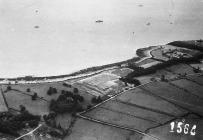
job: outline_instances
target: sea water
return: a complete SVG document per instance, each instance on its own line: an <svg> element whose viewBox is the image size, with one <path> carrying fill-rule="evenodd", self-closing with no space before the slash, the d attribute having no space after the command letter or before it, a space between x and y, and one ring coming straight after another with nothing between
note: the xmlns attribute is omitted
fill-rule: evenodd
<svg viewBox="0 0 203 140"><path fill-rule="evenodd" d="M136 49L154 45L166 44L171 41L178 40L190 40L203 38L203 28L202 24L203 18L203 0L19 0L0 0L0 77L13 77L29 75L40 76L45 76L67 74L84 68L116 62L131 58L136 56ZM104 22L95 22L99 20Z"/></svg>

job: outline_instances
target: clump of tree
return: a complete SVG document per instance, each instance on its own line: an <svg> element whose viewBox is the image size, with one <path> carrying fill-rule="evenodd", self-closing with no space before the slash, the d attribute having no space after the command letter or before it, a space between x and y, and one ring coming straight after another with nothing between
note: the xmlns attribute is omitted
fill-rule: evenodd
<svg viewBox="0 0 203 140"><path fill-rule="evenodd" d="M47 92L48 95L56 94L57 93L57 89L52 87L50 87Z"/></svg>
<svg viewBox="0 0 203 140"><path fill-rule="evenodd" d="M56 128L56 120L55 119L57 115L55 112L50 112L49 114L45 115L43 115L43 118L46 124L54 128Z"/></svg>
<svg viewBox="0 0 203 140"><path fill-rule="evenodd" d="M203 47L199 46L194 43L193 44L185 41L175 41L167 44L170 45L171 45L179 47L191 49L195 50L199 50L199 51L203 52Z"/></svg>
<svg viewBox="0 0 203 140"><path fill-rule="evenodd" d="M124 85L128 85L125 83L129 83L135 85L133 86L137 86L141 84L139 80L134 78L126 77L122 77L118 79L122 81L126 84Z"/></svg>
<svg viewBox="0 0 203 140"><path fill-rule="evenodd" d="M50 136L58 138L62 138L63 137L63 133L59 131L55 130L50 130L48 133Z"/></svg>
<svg viewBox="0 0 203 140"><path fill-rule="evenodd" d="M23 105L19 105L20 111L22 113L26 111L26 107Z"/></svg>
<svg viewBox="0 0 203 140"><path fill-rule="evenodd" d="M29 92L31 91L30 88L27 88L26 91Z"/></svg>
<svg viewBox="0 0 203 140"><path fill-rule="evenodd" d="M51 110L57 113L71 112L75 112L76 110L76 112L81 111L83 110L79 103L84 101L84 97L80 95L75 95L72 93L71 92L62 90L62 91L61 95L56 99L58 100L51 100L50 105L50 110Z"/></svg>
<svg viewBox="0 0 203 140"><path fill-rule="evenodd" d="M36 92L31 96L32 100L36 100L38 96Z"/></svg>
<svg viewBox="0 0 203 140"><path fill-rule="evenodd" d="M96 103L97 104L102 102L103 101L101 97L99 96L97 97L93 97L91 100L92 103Z"/></svg>
<svg viewBox="0 0 203 140"><path fill-rule="evenodd" d="M182 63L186 63L187 64L193 62L199 63L202 58L203 58L203 54L201 53L202 54L197 54L192 57L188 58L174 58L165 62L157 64L148 68L144 68L136 66L137 65L129 66L129 68L133 69L133 72L130 73L124 78L131 79L135 77L151 74L155 73L158 70L166 68L170 66Z"/></svg>
<svg viewBox="0 0 203 140"><path fill-rule="evenodd" d="M7 87L7 91L13 90L12 89L12 88L9 84Z"/></svg>
<svg viewBox="0 0 203 140"><path fill-rule="evenodd" d="M79 92L78 88L74 88L73 91L73 93L78 93Z"/></svg>
<svg viewBox="0 0 203 140"><path fill-rule="evenodd" d="M73 86L70 84L68 84L64 82L63 85L64 86L70 88Z"/></svg>
<svg viewBox="0 0 203 140"><path fill-rule="evenodd" d="M83 102L84 101L84 97L78 94L76 95L74 95L73 98L75 100L78 102Z"/></svg>
<svg viewBox="0 0 203 140"><path fill-rule="evenodd" d="M14 136L19 136L18 131L28 126L32 128L38 126L40 120L40 116L36 115L32 115L32 114L28 112L24 106L20 106L21 109L20 114L12 114L9 112L4 113L0 113L0 132L8 134Z"/></svg>
<svg viewBox="0 0 203 140"><path fill-rule="evenodd" d="M87 108L88 109L92 108L92 105L88 105Z"/></svg>
<svg viewBox="0 0 203 140"><path fill-rule="evenodd" d="M165 76L165 75L162 74L160 80L162 81L166 81L164 82L168 81Z"/></svg>

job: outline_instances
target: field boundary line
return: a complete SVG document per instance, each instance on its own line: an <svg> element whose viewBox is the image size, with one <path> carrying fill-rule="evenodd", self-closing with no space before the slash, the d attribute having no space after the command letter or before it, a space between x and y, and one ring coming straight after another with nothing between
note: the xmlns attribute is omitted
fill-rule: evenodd
<svg viewBox="0 0 203 140"><path fill-rule="evenodd" d="M21 94L32 97L32 95L26 93L17 89L10 89L17 92L20 94ZM47 100L42 97L37 97L37 99L44 100L42 101L51 102Z"/></svg>
<svg viewBox="0 0 203 140"><path fill-rule="evenodd" d="M153 136L149 134L147 134L144 132L140 131L140 130L127 127L119 125L114 124L107 122L95 119L88 117L78 114L77 115L77 116L86 120L87 120L98 123L105 125L106 125L122 129L135 132L151 138L155 140L162 140L157 137Z"/></svg>
<svg viewBox="0 0 203 140"><path fill-rule="evenodd" d="M86 83L81 83L81 86L83 86L87 88L88 89L92 90L101 94L102 95L106 95L107 93L101 89L94 85L93 85Z"/></svg>
<svg viewBox="0 0 203 140"><path fill-rule="evenodd" d="M200 86L203 86L203 84L200 83L192 79L189 79L187 76L185 79L194 83L195 83Z"/></svg>
<svg viewBox="0 0 203 140"><path fill-rule="evenodd" d="M166 98L155 94L148 90L144 89L145 90L150 94L153 96L157 97L170 103L178 107L191 113L198 114L198 116L203 116L201 115L200 114L193 111L189 109L182 106L183 105L179 105L176 103L173 102L178 102L182 104L184 104L188 106L192 106L196 108L198 108L198 106L197 106L183 102L181 102L177 100L172 99L170 98L171 99L166 99Z"/></svg>
<svg viewBox="0 0 203 140"><path fill-rule="evenodd" d="M97 104L89 109L86 110L78 113L76 114L83 114L101 105L111 100L124 93L128 91L133 90L140 87L141 86L152 83L152 81L151 81L147 83L145 83L140 85L129 89L125 91L123 91L109 98L98 104Z"/></svg>
<svg viewBox="0 0 203 140"><path fill-rule="evenodd" d="M202 101L203 99L203 98L191 92L186 89L175 84L170 82L169 83L168 81L169 85L174 86L174 87L179 89L183 91L196 97L201 99ZM180 80L182 80L181 78Z"/></svg>
<svg viewBox="0 0 203 140"><path fill-rule="evenodd" d="M160 110L150 108L135 104L129 103L130 102L126 102L119 100L115 100L115 101L123 104L130 105L130 106L139 108L150 111L156 113L164 115L171 117L177 117L177 116L170 114L166 112L164 112Z"/></svg>
<svg viewBox="0 0 203 140"><path fill-rule="evenodd" d="M2 95L4 102L8 111L9 108L8 103L3 91L2 87L1 86L1 91L0 91Z"/></svg>
<svg viewBox="0 0 203 140"><path fill-rule="evenodd" d="M99 108L107 110L114 112L123 114L124 115L136 118L140 119L151 122L159 124L162 124L158 122L153 120L147 119L146 118L134 115L133 115L129 113L122 112L114 109L110 109L103 107L97 107Z"/></svg>
<svg viewBox="0 0 203 140"><path fill-rule="evenodd" d="M125 91L123 91L109 98L98 104L97 104L94 106L88 109L78 113L76 114L83 114L97 107L98 106L99 106L105 103L106 102L107 102L126 92L129 91L133 90L137 88L139 88L147 91L146 95L148 93L149 95L149 91L143 88L142 87L146 85L154 82L155 81L151 81L146 83L145 83L135 87L129 89ZM179 106L177 107L184 109L182 110L187 110L188 112L192 112L190 111L189 110L185 108L170 101L169 101L166 99L162 97L157 95L155 96L154 93L150 93L150 95L152 95L166 101L174 105L175 106ZM194 74L190 74L193 75L197 75L201 74L202 76L202 73L196 73ZM177 79L182 79L180 78L179 78ZM158 81L156 82L161 82L159 81Z"/></svg>

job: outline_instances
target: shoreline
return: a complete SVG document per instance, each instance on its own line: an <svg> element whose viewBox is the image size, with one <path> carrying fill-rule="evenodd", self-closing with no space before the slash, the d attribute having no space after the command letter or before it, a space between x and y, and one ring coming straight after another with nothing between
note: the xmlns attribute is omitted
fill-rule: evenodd
<svg viewBox="0 0 203 140"><path fill-rule="evenodd" d="M146 57L147 57L144 52L148 50L150 51L150 47L143 48L141 48L136 50L136 55L138 55L129 59L113 63L103 65L99 66L88 67L88 68L80 70L77 71L69 74L58 75L52 76L22 76L11 78L0 78L0 84L4 84L9 83L13 84L16 83L17 80L20 85L21 81L24 83L26 82L29 83L33 83L35 81L46 82L49 82L50 80L55 81L62 81L74 79L82 77L84 77L97 74L108 70L115 69L115 67L122 67L122 65L124 65L130 62L137 62L141 61ZM142 50L142 55L141 53Z"/></svg>
<svg viewBox="0 0 203 140"><path fill-rule="evenodd" d="M138 57L133 57L133 58L118 62L104 65L100 66L91 67L74 72L69 74L63 75L52 76L36 77L28 76L12 78L0 78L0 84L25 84L43 83L60 82L68 80L72 80L74 79L86 77L95 75L100 73L106 71L114 69L121 67L127 63L132 62L136 62L140 60L142 58Z"/></svg>
<svg viewBox="0 0 203 140"><path fill-rule="evenodd" d="M129 59L118 62L108 64L104 65L91 67L84 69L68 74L59 75L53 76L41 76L37 77L29 76L20 77L12 78L0 78L0 84L22 84L29 83L27 84L38 83L45 83L56 82L60 82L68 80L72 80L80 78L84 78L86 77L95 75L105 71L111 70L113 69L125 67L127 63L136 63L144 61L146 59L152 58L151 51L152 51L161 45L156 45L154 46L150 46L142 48L137 49L136 52L137 57L133 57ZM180 47L184 47L182 46L186 44L177 45L177 42L182 42L184 43L185 41L174 41L166 44L167 45L173 45L174 42L175 42L175 46ZM195 42L198 40L191 40ZM197 48L198 47L194 48L197 49ZM187 40L186 42L188 42ZM190 48L191 50L191 47Z"/></svg>

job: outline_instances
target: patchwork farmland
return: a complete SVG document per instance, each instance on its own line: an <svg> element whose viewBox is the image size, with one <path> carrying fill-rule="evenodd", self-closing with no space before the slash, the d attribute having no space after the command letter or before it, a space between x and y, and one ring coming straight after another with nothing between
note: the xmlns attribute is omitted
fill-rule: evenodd
<svg viewBox="0 0 203 140"><path fill-rule="evenodd" d="M156 140L177 140L181 139L188 140L198 140L203 139L203 135L199 135L203 130L203 74L200 67L203 60L199 59L191 63L183 62L172 64L161 65L171 58L183 57L188 58L190 55L195 57L196 53L201 53L201 51L185 49L169 45L162 46L155 46L148 49L140 49L138 53L142 56L136 64L134 59L123 63L119 63L112 67L100 70L93 68L80 76L77 75L70 78L54 79L41 82L32 77L25 77L26 80L19 79L13 80L4 79L1 86L0 105L1 112L8 111L14 114L21 114L25 115L29 112L34 115L41 115L39 124L57 129L51 136L50 132L50 139L54 139L56 131L60 133L58 136L63 137L64 140ZM172 121L176 123L179 121L192 125L197 125L196 136L184 135L170 132L170 125ZM156 64L160 63L157 68L147 69L140 69L137 67L142 67L146 68ZM141 74L136 76L129 75L137 71ZM1 113L3 122L5 113ZM6 128L7 122L0 128ZM146 70L146 74L141 73ZM27 140L31 137L22 139ZM135 85L132 81L136 81ZM124 81L125 77L128 80ZM176 125L174 129L178 128ZM19 134L26 134L24 132Z"/></svg>
<svg viewBox="0 0 203 140"><path fill-rule="evenodd" d="M141 134L149 134L149 136L144 136L142 140L152 140L157 138L164 137L161 135L169 135L170 133L168 130L169 123L174 120L177 120L183 118L192 120L199 119L198 123L202 123L200 116L203 116L203 99L197 96L202 96L201 89L203 86L197 83L202 83L203 76L198 74L182 79L178 79L167 82L152 82L139 86L127 91L120 94L121 95L116 96L108 101L103 103L92 109L86 112L79 114L79 117L95 122L104 123L110 126L114 126L119 127L126 128L134 132ZM191 81L188 79L194 79L191 77L198 77L196 82ZM202 127L198 129L202 129L197 131L203 131ZM165 140L170 140L170 135L167 139ZM157 129L160 131L152 131ZM181 87L179 83L181 83Z"/></svg>

